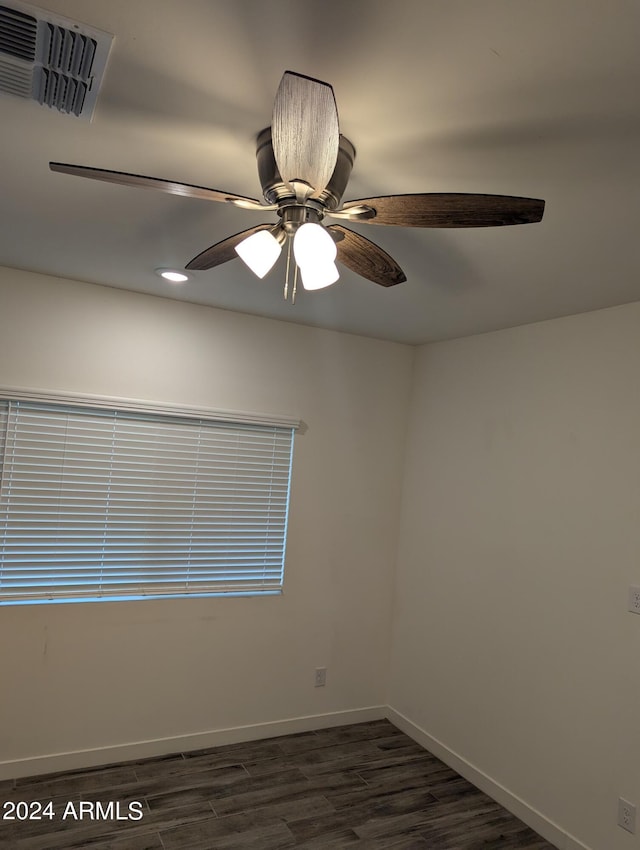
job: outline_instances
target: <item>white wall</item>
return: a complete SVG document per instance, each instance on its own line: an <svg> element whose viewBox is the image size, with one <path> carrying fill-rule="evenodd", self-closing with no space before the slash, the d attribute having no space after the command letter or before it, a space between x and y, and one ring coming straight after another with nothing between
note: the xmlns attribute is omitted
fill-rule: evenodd
<svg viewBox="0 0 640 850"><path fill-rule="evenodd" d="M407 448L389 702L409 722L407 726L478 780L513 805L524 800L523 812L544 827L554 821L561 830L546 829L564 849L581 846L569 834L595 850L620 850L637 846L637 840L616 826L618 796L640 802L640 617L626 612L627 585L640 582L640 303L426 347L418 352Z"/></svg>
<svg viewBox="0 0 640 850"><path fill-rule="evenodd" d="M407 347L34 274L0 269L0 384L228 409L290 414L304 419L307 431L296 438L284 596L275 598L176 600L0 608L0 764L0 772L8 776L71 765L74 761L14 763L19 760L167 738L149 751L177 750L182 736L303 717L384 705L392 588L412 353ZM313 688L314 667L328 667L327 687ZM79 757L78 764L101 755Z"/></svg>

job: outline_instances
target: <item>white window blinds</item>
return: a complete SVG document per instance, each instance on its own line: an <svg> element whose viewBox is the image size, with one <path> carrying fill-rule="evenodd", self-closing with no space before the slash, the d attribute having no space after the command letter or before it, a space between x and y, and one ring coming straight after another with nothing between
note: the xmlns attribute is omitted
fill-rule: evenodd
<svg viewBox="0 0 640 850"><path fill-rule="evenodd" d="M282 587L293 437L293 427L234 423L196 418L33 402L0 400L0 604L194 595L279 593Z"/></svg>

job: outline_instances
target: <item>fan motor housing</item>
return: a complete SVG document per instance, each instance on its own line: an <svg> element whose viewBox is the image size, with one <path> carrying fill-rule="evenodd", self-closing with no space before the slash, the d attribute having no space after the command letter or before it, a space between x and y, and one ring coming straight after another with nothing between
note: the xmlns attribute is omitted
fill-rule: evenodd
<svg viewBox="0 0 640 850"><path fill-rule="evenodd" d="M283 181L278 169L273 152L271 127L267 127L258 134L256 153L259 177L265 200L270 204L293 198L292 191ZM339 205L347 185L353 166L355 158L355 146L345 137L340 135L337 162L332 176L329 182L322 192L315 199L324 207L329 210L335 210Z"/></svg>

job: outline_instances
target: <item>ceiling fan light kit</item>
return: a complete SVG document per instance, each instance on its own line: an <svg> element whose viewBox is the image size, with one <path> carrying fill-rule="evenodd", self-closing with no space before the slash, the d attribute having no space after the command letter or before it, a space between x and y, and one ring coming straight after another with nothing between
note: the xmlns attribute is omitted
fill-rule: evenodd
<svg viewBox="0 0 640 850"><path fill-rule="evenodd" d="M342 224L324 225L325 216L354 222L405 227L482 227L533 223L542 220L544 200L498 195L451 193L404 194L341 202L356 158L353 143L339 133L338 113L331 85L287 70L281 80L274 103L272 125L258 133L256 154L258 170L264 202L214 189L133 174L55 162L50 162L50 170L130 186L154 189L174 194L228 203L250 211L276 212L280 221L257 225L210 246L185 265L188 270L208 270L239 256L260 279L272 269L286 243L287 266L284 293L295 299L299 271L305 290L323 289L338 280L339 274L335 260L374 283L388 288L407 280L398 263L379 246ZM294 271L293 287L289 286L292 247Z"/></svg>

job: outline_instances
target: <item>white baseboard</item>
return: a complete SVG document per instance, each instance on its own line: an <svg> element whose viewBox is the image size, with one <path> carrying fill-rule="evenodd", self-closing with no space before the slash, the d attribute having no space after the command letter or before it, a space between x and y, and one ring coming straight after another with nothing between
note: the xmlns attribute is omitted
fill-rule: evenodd
<svg viewBox="0 0 640 850"><path fill-rule="evenodd" d="M386 715L390 722L481 790L513 814L560 850L592 850L541 813L435 738L395 709L387 707Z"/></svg>
<svg viewBox="0 0 640 850"><path fill-rule="evenodd" d="M277 721L210 731L86 750L82 750L0 762L0 780L5 780L85 768L158 756L303 732L382 719L387 716L386 706L374 706L365 708L292 718Z"/></svg>

